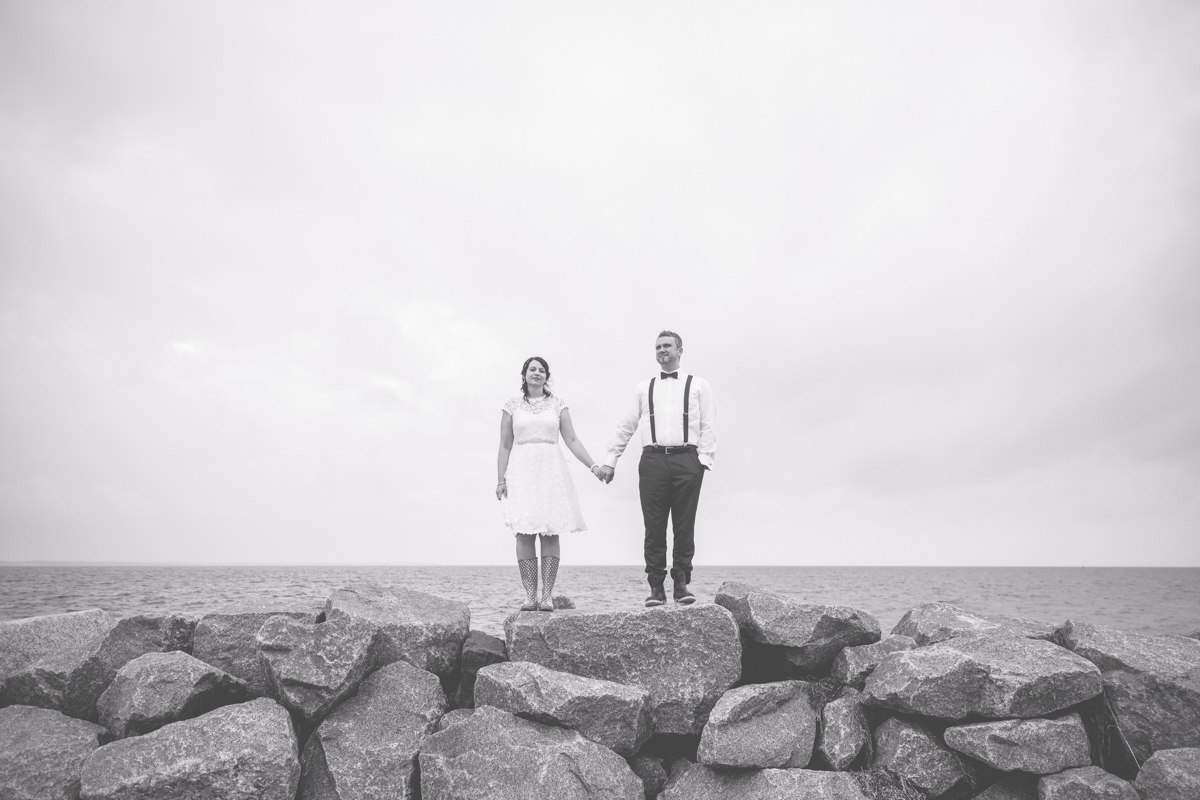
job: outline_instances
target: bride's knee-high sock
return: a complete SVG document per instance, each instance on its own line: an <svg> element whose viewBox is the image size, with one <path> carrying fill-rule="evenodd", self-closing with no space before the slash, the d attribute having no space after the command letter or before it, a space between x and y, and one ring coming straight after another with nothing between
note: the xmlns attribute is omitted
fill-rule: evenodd
<svg viewBox="0 0 1200 800"><path fill-rule="evenodd" d="M560 558L556 556L543 556L541 560L541 580L542 584L541 601L543 605L548 604L552 604L552 593L556 578Z"/></svg>
<svg viewBox="0 0 1200 800"><path fill-rule="evenodd" d="M527 603L523 610L535 610L538 602L538 561L536 557L518 560L521 582L527 594Z"/></svg>

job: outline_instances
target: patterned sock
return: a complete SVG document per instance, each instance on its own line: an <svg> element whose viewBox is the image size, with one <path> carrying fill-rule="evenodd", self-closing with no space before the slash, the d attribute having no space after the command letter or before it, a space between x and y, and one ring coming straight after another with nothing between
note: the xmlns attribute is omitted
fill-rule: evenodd
<svg viewBox="0 0 1200 800"><path fill-rule="evenodd" d="M537 603L538 572L538 561L536 557L523 559L518 560L521 582L527 594L527 603L532 605Z"/></svg>
<svg viewBox="0 0 1200 800"><path fill-rule="evenodd" d="M541 570L542 592L541 603L550 603L552 600L552 593L556 578L560 557L550 556L543 556L541 562Z"/></svg>

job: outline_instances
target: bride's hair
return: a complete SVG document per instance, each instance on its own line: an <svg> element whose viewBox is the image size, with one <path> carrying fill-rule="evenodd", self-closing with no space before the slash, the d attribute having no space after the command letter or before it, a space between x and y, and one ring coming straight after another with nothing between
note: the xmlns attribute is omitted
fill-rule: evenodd
<svg viewBox="0 0 1200 800"><path fill-rule="evenodd" d="M531 362L536 361L542 365L546 373L546 383L549 383L551 373L548 363L544 358L537 356L532 356L525 361L520 372L522 379L521 388L526 402L529 398L527 383L525 378L526 372ZM547 385L544 385L543 391L546 396L552 395Z"/></svg>

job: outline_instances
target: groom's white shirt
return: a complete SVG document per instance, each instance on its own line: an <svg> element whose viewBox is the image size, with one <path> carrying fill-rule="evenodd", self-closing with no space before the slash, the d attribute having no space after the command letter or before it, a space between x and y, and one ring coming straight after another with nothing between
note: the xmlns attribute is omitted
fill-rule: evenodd
<svg viewBox="0 0 1200 800"><path fill-rule="evenodd" d="M711 388L705 379L693 375L689 403L688 444L696 444L700 463L711 470L714 463L716 447L715 428L715 405ZM680 371L677 379L658 379L654 381L655 427L657 445L679 446L684 444L683 427L683 391L689 373ZM614 468L634 432L640 427L642 447L653 444L650 427L648 394L650 378L638 383L632 404L618 424L609 444L604 464Z"/></svg>

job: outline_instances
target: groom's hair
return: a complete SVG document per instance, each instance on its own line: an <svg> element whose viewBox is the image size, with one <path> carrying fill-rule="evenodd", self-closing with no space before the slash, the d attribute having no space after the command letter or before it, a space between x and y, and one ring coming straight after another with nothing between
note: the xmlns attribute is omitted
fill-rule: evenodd
<svg viewBox="0 0 1200 800"><path fill-rule="evenodd" d="M676 342L677 348L682 349L682 338L679 334L669 330L662 330L655 339L667 336L673 337Z"/></svg>

